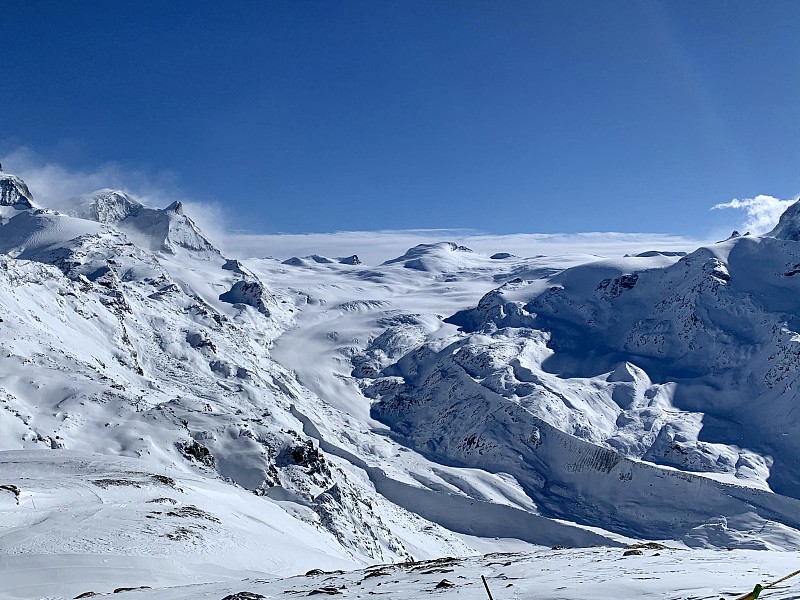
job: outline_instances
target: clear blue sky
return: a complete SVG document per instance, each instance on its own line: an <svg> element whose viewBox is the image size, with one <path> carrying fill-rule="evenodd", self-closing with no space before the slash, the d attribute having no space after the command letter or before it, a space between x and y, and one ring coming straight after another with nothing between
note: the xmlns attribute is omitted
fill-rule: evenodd
<svg viewBox="0 0 800 600"><path fill-rule="evenodd" d="M132 168L173 171L182 190L195 199L219 201L232 208L235 226L261 232L399 228L476 228L491 232L660 231L693 235L706 231L711 204L765 193L787 198L800 192L800 2L711 1L451 1L242 2L1 0L0 5L0 143L5 149L24 144L51 159L82 170L110 160Z"/></svg>

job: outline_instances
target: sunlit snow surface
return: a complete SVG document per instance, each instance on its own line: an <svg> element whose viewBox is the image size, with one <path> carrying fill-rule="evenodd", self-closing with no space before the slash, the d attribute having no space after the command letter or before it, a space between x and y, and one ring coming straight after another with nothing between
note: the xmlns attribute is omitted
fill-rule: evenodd
<svg viewBox="0 0 800 600"><path fill-rule="evenodd" d="M635 257L482 255L448 242L423 245L381 265L364 265L351 256L233 261L221 255L177 204L162 210L144 208L126 194L106 190L78 199L71 216L33 207L21 182L4 174L0 235L0 483L0 598L64 598L143 585L153 589L123 592L130 598L220 598L243 590L273 598L335 591L351 597L485 597L479 576L486 574L496 598L712 598L739 593L800 567L800 475L795 388L798 370L800 245L791 213L771 237L733 239L684 256L654 252ZM625 546L655 539L671 548L623 557ZM348 572L284 579L314 569ZM792 598L791 587L763 597ZM448 556L473 558L414 563ZM354 570L390 562L400 566ZM479 558L478 553L520 552Z"/></svg>
<svg viewBox="0 0 800 600"><path fill-rule="evenodd" d="M495 600L588 600L629 598L661 600L713 600L737 597L751 591L757 583L773 581L795 570L800 556L796 553L772 553L752 551L645 549L642 554L625 556L620 549L590 548L557 550L543 549L528 553L497 552L478 557L455 558L445 557L431 561L372 566L368 569L349 572L322 572L314 568L305 574L288 578L249 577L241 580L126 591L122 598L164 600L221 599L250 600L315 596L347 598L368 598L385 597L401 600L418 600L422 598L485 600L487 596L481 578L483 574ZM763 592L760 598L771 600L795 600L800 597L800 587L793 579ZM128 584L117 587L138 587L134 578L126 577L125 569L108 569ZM93 587L87 583L86 590L111 595L110 584Z"/></svg>

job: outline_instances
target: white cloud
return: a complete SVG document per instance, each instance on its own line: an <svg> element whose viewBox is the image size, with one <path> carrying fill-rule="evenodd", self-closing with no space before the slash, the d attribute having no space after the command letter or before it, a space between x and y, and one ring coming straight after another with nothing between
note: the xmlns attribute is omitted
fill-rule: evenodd
<svg viewBox="0 0 800 600"><path fill-rule="evenodd" d="M734 199L729 202L717 204L711 210L728 209L737 209L745 211L745 219L740 228L742 234L748 231L754 234L763 234L774 228L783 212L791 205L796 202L797 198L789 200L783 200L767 195L759 195L754 198L746 199Z"/></svg>

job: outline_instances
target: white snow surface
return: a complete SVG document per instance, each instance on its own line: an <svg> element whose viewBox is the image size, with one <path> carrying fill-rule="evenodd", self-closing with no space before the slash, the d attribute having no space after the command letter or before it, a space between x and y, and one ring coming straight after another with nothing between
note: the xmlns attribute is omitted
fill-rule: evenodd
<svg viewBox="0 0 800 600"><path fill-rule="evenodd" d="M125 598L162 600L207 599L254 600L314 595L353 598L386 597L401 600L418 600L423 598L485 600L487 596L481 575L496 600L591 600L616 598L717 600L722 597L737 597L753 590L756 584L775 580L797 568L797 553L775 553L719 550L689 551L671 548L643 549L640 554L624 555L623 549L587 548L583 549L543 549L532 552L493 552L481 557L443 557L436 560L373 566L367 569L350 572L313 570L295 577L275 579L252 577L236 583L227 582L126 592ZM798 598L797 586L789 582L762 592L760 598L774 600L794 600Z"/></svg>
<svg viewBox="0 0 800 600"><path fill-rule="evenodd" d="M792 206L770 236L733 238L688 254L655 251L629 257L484 255L450 242L420 245L378 266L361 264L357 257L236 260L223 257L178 204L151 210L124 193L106 189L74 200L74 208L63 213L37 208L19 179L3 174L17 200L4 202L0 233L0 598L61 598L147 586L124 594L133 598L222 598L245 590L266 597L313 592L417 598L427 595L485 597L479 576L485 573L497 598L720 598L800 568L800 454L796 389L800 352L798 208ZM623 546L645 541L669 546L623 557ZM785 585L770 597L795 598Z"/></svg>

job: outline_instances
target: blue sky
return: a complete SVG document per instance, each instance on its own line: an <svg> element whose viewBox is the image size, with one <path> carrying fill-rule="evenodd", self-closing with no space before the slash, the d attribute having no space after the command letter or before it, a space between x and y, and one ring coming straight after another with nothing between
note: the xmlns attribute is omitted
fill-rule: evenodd
<svg viewBox="0 0 800 600"><path fill-rule="evenodd" d="M192 199L219 203L233 228L265 233L387 229L470 228L500 234L516 232L649 231L700 237L733 214L708 209L717 203L764 194L790 199L800 192L800 2L609 1L537 2L478 1L324 2L119 2L3 0L0 156L7 159L21 147L77 173L113 168L117 174L133 173L131 188L150 178Z"/></svg>

